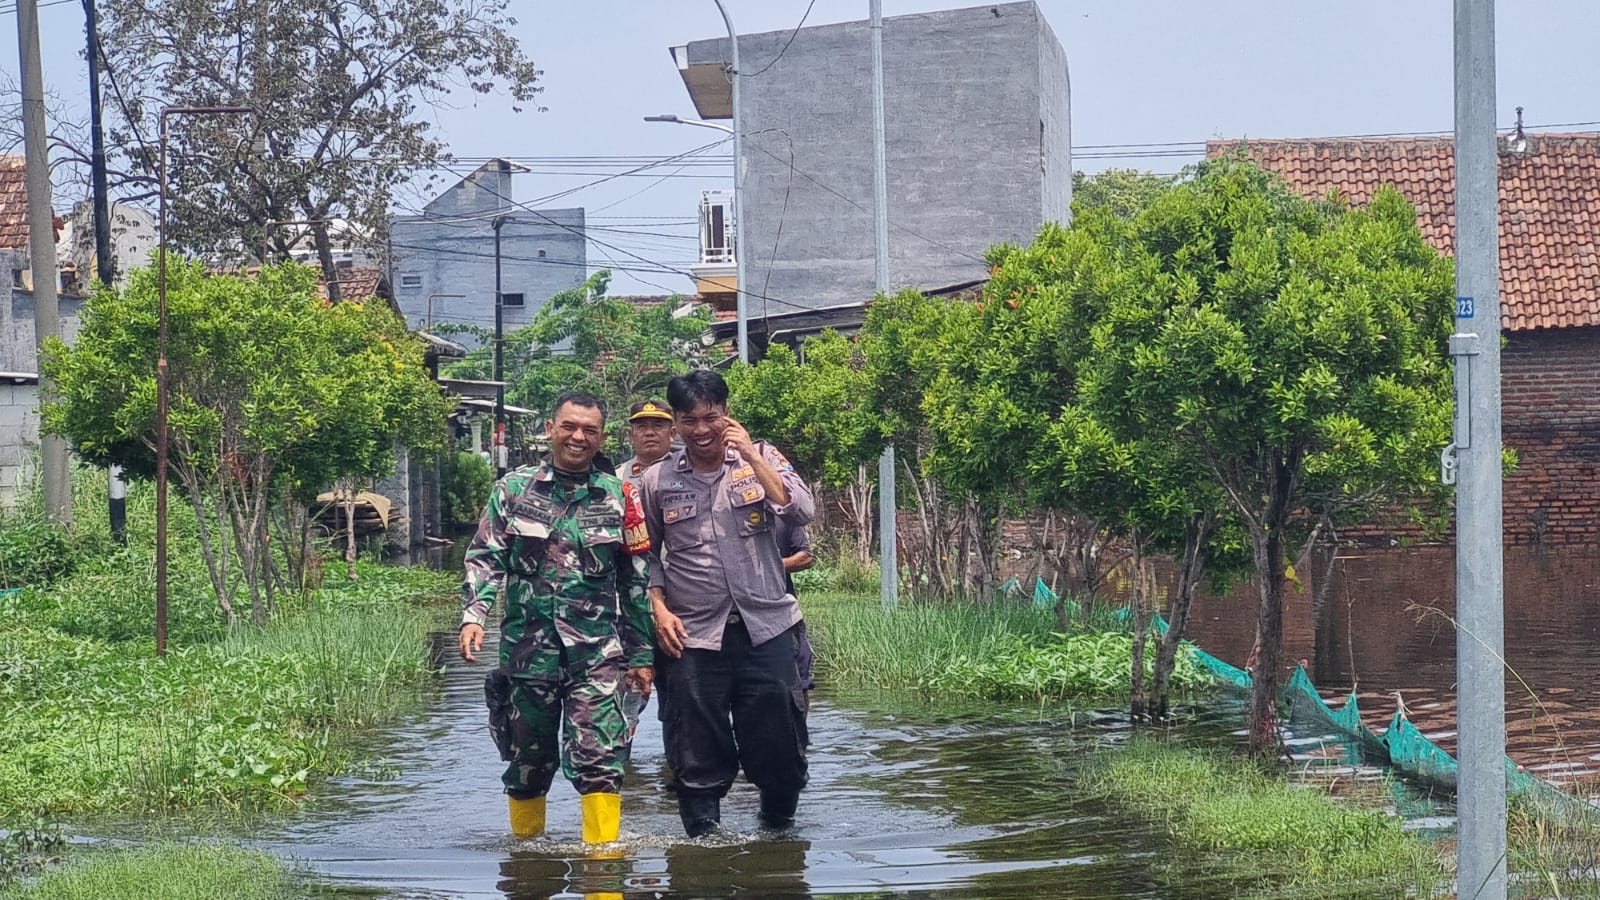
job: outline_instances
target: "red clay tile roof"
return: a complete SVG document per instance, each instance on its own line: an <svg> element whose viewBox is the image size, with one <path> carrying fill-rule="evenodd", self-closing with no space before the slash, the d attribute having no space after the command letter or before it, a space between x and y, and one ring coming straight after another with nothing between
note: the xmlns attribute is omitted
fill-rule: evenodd
<svg viewBox="0 0 1600 900"><path fill-rule="evenodd" d="M381 290L385 272L381 266L364 266L339 270L338 280L342 298L349 300L362 300L375 296L385 296ZM318 291L325 299L327 295L326 284L319 274Z"/></svg>
<svg viewBox="0 0 1600 900"><path fill-rule="evenodd" d="M1502 328L1513 331L1600 325L1600 133L1528 134L1529 151L1519 154L1502 151L1500 158L1500 213ZM1454 160L1451 136L1368 139L1313 139L1210 141L1207 156L1227 154L1242 146L1255 162L1282 175L1294 189L1315 197L1337 190L1355 204L1366 203L1379 186L1393 184L1416 208L1424 238L1445 253L1453 252L1454 204Z"/></svg>
<svg viewBox="0 0 1600 900"><path fill-rule="evenodd" d="M0 155L0 249L24 249L28 248L27 196L23 156L10 154Z"/></svg>

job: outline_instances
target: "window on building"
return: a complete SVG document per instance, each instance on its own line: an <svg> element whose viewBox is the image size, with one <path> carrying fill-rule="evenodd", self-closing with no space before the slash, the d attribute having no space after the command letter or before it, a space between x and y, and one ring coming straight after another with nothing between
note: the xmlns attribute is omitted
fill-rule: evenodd
<svg viewBox="0 0 1600 900"><path fill-rule="evenodd" d="M502 302L505 307L525 307L525 295L520 292L516 293L502 293Z"/></svg>
<svg viewBox="0 0 1600 900"><path fill-rule="evenodd" d="M400 277L400 288L420 288L422 285L422 276L419 274L402 274Z"/></svg>
<svg viewBox="0 0 1600 900"><path fill-rule="evenodd" d="M14 268L12 271L12 284L13 288L20 289L24 287L24 280L23 276L24 270L20 268Z"/></svg>

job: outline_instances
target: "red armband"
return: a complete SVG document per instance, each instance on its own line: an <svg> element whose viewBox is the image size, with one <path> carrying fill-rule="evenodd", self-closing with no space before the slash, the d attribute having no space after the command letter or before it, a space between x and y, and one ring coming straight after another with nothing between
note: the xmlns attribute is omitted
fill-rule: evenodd
<svg viewBox="0 0 1600 900"><path fill-rule="evenodd" d="M634 483L625 480L622 484L624 503L623 529L625 542L629 553L637 555L650 551L651 544L637 487Z"/></svg>

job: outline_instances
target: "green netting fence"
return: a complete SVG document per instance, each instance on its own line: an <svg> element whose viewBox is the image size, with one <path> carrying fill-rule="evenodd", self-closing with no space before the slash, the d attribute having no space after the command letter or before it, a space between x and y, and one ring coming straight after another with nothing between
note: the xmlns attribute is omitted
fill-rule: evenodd
<svg viewBox="0 0 1600 900"><path fill-rule="evenodd" d="M1453 791L1456 787L1459 764L1455 758L1423 734L1398 708L1382 734L1374 733L1364 722L1353 689L1336 711L1322 697L1302 664L1297 666L1282 691L1282 701L1293 719L1314 725L1356 747L1369 762L1387 766L1403 778ZM1600 808L1522 769L1508 756L1505 761L1508 793L1562 818L1600 819ZM1224 689L1248 693L1253 688L1250 673L1205 651L1187 640L1183 643L1198 664ZM1158 613L1152 618L1152 629L1164 637L1169 623ZM1131 621L1131 611L1123 607L1118 614L1123 621Z"/></svg>

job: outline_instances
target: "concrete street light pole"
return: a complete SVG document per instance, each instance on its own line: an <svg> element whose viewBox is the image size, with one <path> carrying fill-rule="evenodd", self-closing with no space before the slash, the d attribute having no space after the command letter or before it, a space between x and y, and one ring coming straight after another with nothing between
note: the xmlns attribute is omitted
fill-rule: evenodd
<svg viewBox="0 0 1600 900"><path fill-rule="evenodd" d="M742 150L742 134L740 94L740 64L737 34L723 0L714 0L725 22L730 44L730 68L732 131L734 166L734 196L736 292L737 344L739 362L750 362L749 355L745 250L746 221L744 215L744 192L741 187L744 165Z"/></svg>
<svg viewBox="0 0 1600 900"><path fill-rule="evenodd" d="M1456 291L1455 332L1449 339L1455 363L1456 409L1454 448L1459 462L1456 521L1458 740L1459 763L1457 895L1465 900L1503 900L1507 894L1502 515L1499 259L1494 0L1454 0L1456 216ZM1447 450L1446 482L1450 474Z"/></svg>
<svg viewBox="0 0 1600 900"><path fill-rule="evenodd" d="M881 0L869 0L869 17L871 48L874 173L875 277L875 296L884 296L889 288L889 255L885 113L884 109ZM898 599L896 453L894 443L889 443L883 449L879 463L880 594L881 604L886 609L896 607Z"/></svg>
<svg viewBox="0 0 1600 900"><path fill-rule="evenodd" d="M61 335L57 291L59 285L48 158L49 137L46 126L37 0L20 0L16 4L25 165L26 207L29 241L29 264L35 308L34 325L40 376L38 397L42 402L55 399L55 384L42 366L48 341ZM72 518L70 463L66 439L56 435L40 434L42 486L48 520L61 525L71 525Z"/></svg>

